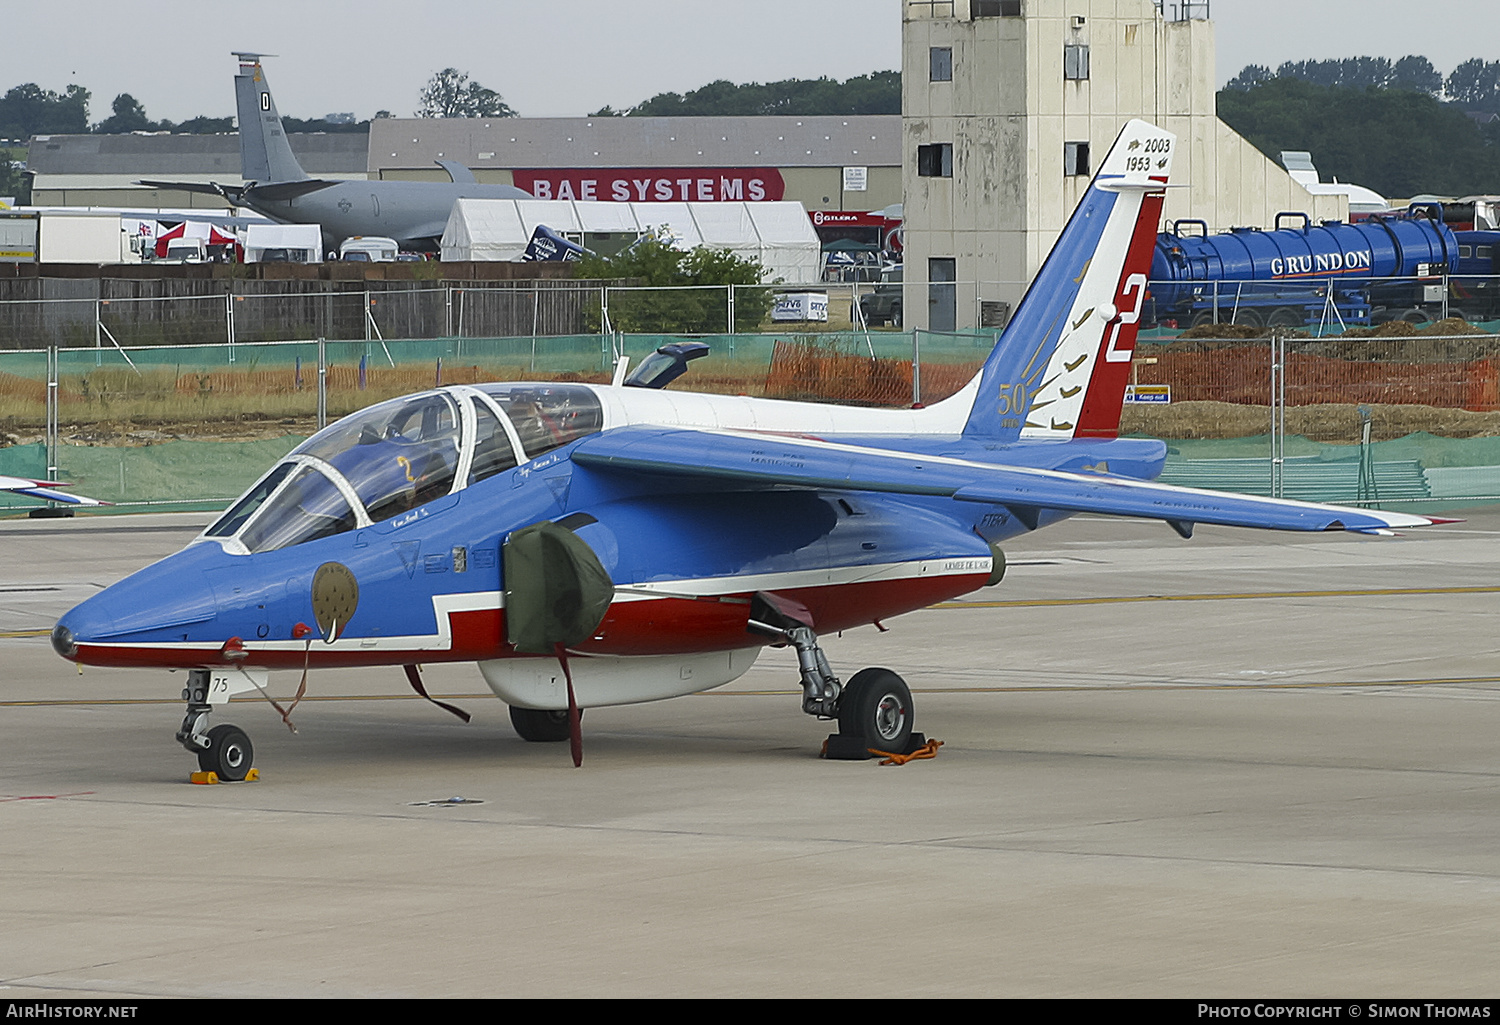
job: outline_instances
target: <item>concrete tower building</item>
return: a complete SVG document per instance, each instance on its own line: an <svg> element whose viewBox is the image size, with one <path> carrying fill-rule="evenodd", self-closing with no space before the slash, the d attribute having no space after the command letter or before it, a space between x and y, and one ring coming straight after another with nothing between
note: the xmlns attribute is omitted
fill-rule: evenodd
<svg viewBox="0 0 1500 1025"><path fill-rule="evenodd" d="M1312 194L1215 116L1213 28L1206 3L1141 0L903 0L903 166L906 325L935 331L997 323L1003 303L1013 306L1051 247L1124 122L1137 117L1162 125L1178 135L1174 180L1165 208L1165 219L1199 218L1214 232L1241 225L1272 226L1278 211L1303 211L1315 219L1346 217L1346 198Z"/></svg>

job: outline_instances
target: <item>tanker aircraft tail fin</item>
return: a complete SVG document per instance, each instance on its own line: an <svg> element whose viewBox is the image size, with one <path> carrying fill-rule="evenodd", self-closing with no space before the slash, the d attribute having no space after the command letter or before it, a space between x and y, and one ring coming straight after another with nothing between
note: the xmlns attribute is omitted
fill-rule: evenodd
<svg viewBox="0 0 1500 1025"><path fill-rule="evenodd" d="M261 184L303 181L309 178L292 153L260 62L261 54L236 52L240 70L235 78L238 124L242 161L241 177L247 182L256 182Z"/></svg>

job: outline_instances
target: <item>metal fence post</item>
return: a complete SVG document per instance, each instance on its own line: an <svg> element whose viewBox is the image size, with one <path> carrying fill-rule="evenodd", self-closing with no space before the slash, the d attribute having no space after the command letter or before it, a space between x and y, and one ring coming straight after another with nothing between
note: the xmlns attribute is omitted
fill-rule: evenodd
<svg viewBox="0 0 1500 1025"><path fill-rule="evenodd" d="M735 330L735 318L734 283L727 284L727 312L726 333L732 334Z"/></svg>
<svg viewBox="0 0 1500 1025"><path fill-rule="evenodd" d="M48 480L55 480L58 472L59 416L59 357L57 344L51 344L47 349L46 383L46 432L45 443Z"/></svg>
<svg viewBox="0 0 1500 1025"><path fill-rule="evenodd" d="M453 290L451 285L444 285L445 297L445 335L450 338L453 337Z"/></svg>
<svg viewBox="0 0 1500 1025"><path fill-rule="evenodd" d="M912 365L913 399L913 407L922 406L921 391L920 364L920 350L919 341L920 329L912 329L912 352L913 356Z"/></svg>
<svg viewBox="0 0 1500 1025"><path fill-rule="evenodd" d="M95 336L96 358L96 366L102 366L102 306L100 297L96 297L94 301L95 309Z"/></svg>
<svg viewBox="0 0 1500 1025"><path fill-rule="evenodd" d="M1285 392L1285 335L1283 329L1277 328L1272 330L1270 338L1271 350L1270 402L1271 420L1271 497L1284 498Z"/></svg>
<svg viewBox="0 0 1500 1025"><path fill-rule="evenodd" d="M327 368L325 338L319 337L317 341L318 347L317 352L318 358L317 381L317 426L320 430L327 425Z"/></svg>
<svg viewBox="0 0 1500 1025"><path fill-rule="evenodd" d="M235 339L233 301L232 292L225 292L226 316L226 327L228 346L228 362L232 365L235 361L234 349Z"/></svg>

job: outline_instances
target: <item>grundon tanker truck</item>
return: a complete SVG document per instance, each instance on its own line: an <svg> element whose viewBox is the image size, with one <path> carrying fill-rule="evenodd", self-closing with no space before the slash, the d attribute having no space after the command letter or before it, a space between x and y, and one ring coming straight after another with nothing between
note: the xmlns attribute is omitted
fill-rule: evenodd
<svg viewBox="0 0 1500 1025"><path fill-rule="evenodd" d="M1210 235L1203 220L1179 219L1156 237L1146 318L1162 326L1185 328L1211 322L1292 328L1316 324L1376 324L1399 319L1422 324L1448 315L1476 321L1500 318L1500 279L1495 278L1494 256L1500 246L1500 231L1451 231L1438 204L1414 204L1403 212L1373 216L1356 224L1328 220L1314 225L1305 213L1278 213L1275 230L1241 228Z"/></svg>

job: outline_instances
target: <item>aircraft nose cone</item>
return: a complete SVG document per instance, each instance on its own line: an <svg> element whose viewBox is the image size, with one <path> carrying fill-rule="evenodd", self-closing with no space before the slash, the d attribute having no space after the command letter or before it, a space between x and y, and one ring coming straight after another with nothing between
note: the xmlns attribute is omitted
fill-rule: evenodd
<svg viewBox="0 0 1500 1025"><path fill-rule="evenodd" d="M77 646L70 629L59 622L54 628L51 634L51 642L54 649L60 656L66 659L71 659L77 654Z"/></svg>
<svg viewBox="0 0 1500 1025"><path fill-rule="evenodd" d="M64 658L94 664L101 657L100 646L170 643L183 641L187 632L212 621L217 614L213 594L201 568L223 553L215 546L197 545L160 561L108 587L73 608L60 618L52 634L53 648Z"/></svg>

